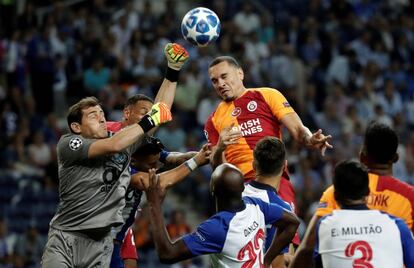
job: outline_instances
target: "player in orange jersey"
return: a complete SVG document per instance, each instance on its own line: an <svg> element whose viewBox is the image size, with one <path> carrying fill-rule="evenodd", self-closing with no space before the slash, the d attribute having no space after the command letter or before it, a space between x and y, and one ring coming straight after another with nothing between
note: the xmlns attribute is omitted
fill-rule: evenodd
<svg viewBox="0 0 414 268"><path fill-rule="evenodd" d="M368 167L369 171L369 183L370 193L367 200L367 204L370 209L375 209L383 211L404 220L411 230L414 231L413 219L414 217L414 187L397 179L392 176L393 170L393 164L398 161L398 155L397 151L398 145L398 138L396 132L383 123L373 122L367 127L364 139L364 144L360 154L360 161ZM308 267L312 261L315 242L315 234L316 224L322 216L332 213L332 211L339 208L334 196L334 189L331 185L323 194L316 212L309 224L306 233L290 267Z"/></svg>
<svg viewBox="0 0 414 268"><path fill-rule="evenodd" d="M281 125L285 126L294 139L309 148L321 150L322 155L327 148L333 148L328 142L330 135L324 135L320 129L312 134L310 130L306 127L284 96L277 90L270 88L262 88L246 89L243 83L244 74L242 69L234 58L227 56L221 56L211 62L209 68L209 76L218 95L223 100L208 119L205 125L205 133L212 146L212 154L211 163L214 168L225 161L234 164L243 172L245 180L249 181L255 179L255 173L253 169L253 151L257 142L265 136L274 136L281 139ZM280 196L294 207L294 191L285 171L280 184L279 192Z"/></svg>

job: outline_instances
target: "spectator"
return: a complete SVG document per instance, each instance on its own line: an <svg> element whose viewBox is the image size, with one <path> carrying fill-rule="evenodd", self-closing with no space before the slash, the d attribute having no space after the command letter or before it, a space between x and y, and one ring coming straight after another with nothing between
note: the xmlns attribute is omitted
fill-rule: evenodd
<svg viewBox="0 0 414 268"><path fill-rule="evenodd" d="M43 248L43 242L41 238L35 225L31 225L26 231L25 234L20 235L16 242L15 247L15 254L20 257L23 258L25 267L39 267L40 262L40 258L42 254Z"/></svg>
<svg viewBox="0 0 414 268"><path fill-rule="evenodd" d="M233 21L238 28L241 33L244 34L249 34L259 29L261 25L260 24L260 19L257 13L254 12L252 4L248 1L244 1L243 3L242 10L239 11L235 16Z"/></svg>
<svg viewBox="0 0 414 268"><path fill-rule="evenodd" d="M87 69L84 74L83 80L84 82L84 86L87 92L91 95L93 95L98 96L109 82L110 76L110 72L109 68L105 67L103 64L102 60L99 58L95 58L93 61L91 68Z"/></svg>
<svg viewBox="0 0 414 268"><path fill-rule="evenodd" d="M39 131L36 131L33 137L32 143L28 145L28 152L30 161L33 165L38 167L40 168L44 168L50 164L52 160L51 156L52 158L51 149L48 144L45 143L44 139L44 135L42 131L38 130Z"/></svg>

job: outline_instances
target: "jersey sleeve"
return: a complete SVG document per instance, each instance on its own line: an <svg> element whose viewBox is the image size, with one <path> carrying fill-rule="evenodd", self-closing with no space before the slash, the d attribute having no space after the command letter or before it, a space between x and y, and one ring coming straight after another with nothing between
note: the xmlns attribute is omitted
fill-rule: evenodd
<svg viewBox="0 0 414 268"><path fill-rule="evenodd" d="M274 202L271 203L274 203L278 205L286 210L291 212L294 213L295 213L294 208L287 202L283 200L278 196L277 195L274 199Z"/></svg>
<svg viewBox="0 0 414 268"><path fill-rule="evenodd" d="M319 204L315 214L320 217L324 216L328 214L331 214L333 210L338 209L339 209L339 207L335 200L334 195L334 190L333 186L330 186L323 194L319 202Z"/></svg>
<svg viewBox="0 0 414 268"><path fill-rule="evenodd" d="M212 120L213 114L207 119L207 120L205 124L204 133L208 142L211 143L212 146L215 146L217 143L219 138L219 134L217 130L214 125Z"/></svg>
<svg viewBox="0 0 414 268"><path fill-rule="evenodd" d="M413 235L404 221L398 218L393 217L399 229L402 243L403 253L403 258L405 267L414 267L414 239Z"/></svg>
<svg viewBox="0 0 414 268"><path fill-rule="evenodd" d="M165 164L166 164L167 158L170 153L171 152L165 151L167 150L163 150L160 152L160 156L159 161Z"/></svg>
<svg viewBox="0 0 414 268"><path fill-rule="evenodd" d="M323 220L325 220L327 216L332 215L330 214L325 214L317 223L315 229L316 235L315 240L315 244L313 253L313 257L315 261L315 266L318 267L322 267L322 261L321 256L319 250L319 236L320 226Z"/></svg>
<svg viewBox="0 0 414 268"><path fill-rule="evenodd" d="M223 220L219 213L206 221L202 223L197 227L196 231L190 234L183 236L183 240L186 245L194 257L197 256L206 254L219 253L221 252L226 238L228 226L227 227L223 226Z"/></svg>
<svg viewBox="0 0 414 268"><path fill-rule="evenodd" d="M76 162L82 161L88 158L88 153L90 145L96 140L90 139L86 139L79 135L65 135L60 139L58 143L57 148L58 159L63 166L68 166Z"/></svg>
<svg viewBox="0 0 414 268"><path fill-rule="evenodd" d="M279 120L284 116L287 114L295 112L287 100L283 95L282 93L275 89L271 88L265 88L261 90L261 94L262 94L266 102L269 106L271 110L273 115Z"/></svg>
<svg viewBox="0 0 414 268"><path fill-rule="evenodd" d="M128 259L138 259L138 257L134 239L134 236L131 228L129 228L123 241L121 247L120 255L123 260Z"/></svg>

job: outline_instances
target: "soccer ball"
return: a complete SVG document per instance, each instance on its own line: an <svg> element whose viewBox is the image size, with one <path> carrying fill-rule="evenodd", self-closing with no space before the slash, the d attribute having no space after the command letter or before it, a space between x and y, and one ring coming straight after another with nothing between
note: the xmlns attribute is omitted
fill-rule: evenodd
<svg viewBox="0 0 414 268"><path fill-rule="evenodd" d="M198 7L191 10L187 12L182 21L181 26L181 31L184 38L193 45L201 47L206 46L217 39L220 33L220 21L216 14L211 10L207 8L202 7Z"/></svg>

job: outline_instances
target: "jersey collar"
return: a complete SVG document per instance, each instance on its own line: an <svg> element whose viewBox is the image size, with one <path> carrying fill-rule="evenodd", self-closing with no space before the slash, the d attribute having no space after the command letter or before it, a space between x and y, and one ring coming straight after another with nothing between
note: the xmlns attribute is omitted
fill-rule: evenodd
<svg viewBox="0 0 414 268"><path fill-rule="evenodd" d="M275 188L267 184L262 183L255 180L254 180L250 182L249 183L249 184L256 188L264 190L273 191L277 194L278 192Z"/></svg>
<svg viewBox="0 0 414 268"><path fill-rule="evenodd" d="M341 206L341 209L358 210L369 210L369 209L366 204L359 204L355 205L345 205Z"/></svg>

